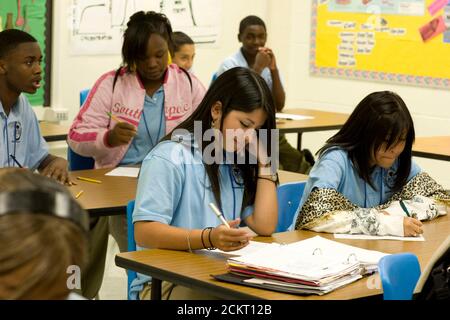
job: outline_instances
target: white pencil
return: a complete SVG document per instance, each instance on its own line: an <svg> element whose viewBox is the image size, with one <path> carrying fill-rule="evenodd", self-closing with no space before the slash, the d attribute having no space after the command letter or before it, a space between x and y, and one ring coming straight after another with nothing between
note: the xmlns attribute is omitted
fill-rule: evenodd
<svg viewBox="0 0 450 320"><path fill-rule="evenodd" d="M221 222L229 228L230 228L230 226L225 219L223 215L220 211L214 204L215 203L209 203L210 208L211 208L216 215L221 221Z"/></svg>

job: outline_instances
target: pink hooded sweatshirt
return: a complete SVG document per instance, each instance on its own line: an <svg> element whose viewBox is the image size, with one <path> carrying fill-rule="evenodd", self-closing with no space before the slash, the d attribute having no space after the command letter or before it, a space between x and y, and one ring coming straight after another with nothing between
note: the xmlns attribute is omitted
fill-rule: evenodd
<svg viewBox="0 0 450 320"><path fill-rule="evenodd" d="M122 69L113 90L113 83L115 71L108 72L101 77L90 91L86 100L72 124L67 140L72 150L81 155L95 158L95 168L114 167L118 165L126 153L131 143L116 147L110 147L106 141L108 131L113 128L116 122L108 116L108 112L127 122L138 126L143 110L146 91L138 76L134 73L129 73ZM206 92L205 88L195 76L190 74L192 86L186 73L180 69L174 63L168 66L163 85L165 99L164 103L166 126L166 134L170 133L177 125L189 117L201 102Z"/></svg>

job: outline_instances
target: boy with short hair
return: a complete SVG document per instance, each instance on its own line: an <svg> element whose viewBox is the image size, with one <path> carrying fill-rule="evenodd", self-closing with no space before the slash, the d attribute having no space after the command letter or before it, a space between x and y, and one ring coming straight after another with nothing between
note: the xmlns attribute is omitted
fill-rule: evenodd
<svg viewBox="0 0 450 320"><path fill-rule="evenodd" d="M37 169L41 174L55 179L64 184L71 184L68 173L67 163L65 159L49 154L47 144L41 135L37 119L28 100L22 92L34 94L40 86L42 70L40 64L42 60L42 54L36 39L27 33L16 29L9 29L0 32L0 128L1 132L0 147L0 167L25 167L33 170Z"/></svg>

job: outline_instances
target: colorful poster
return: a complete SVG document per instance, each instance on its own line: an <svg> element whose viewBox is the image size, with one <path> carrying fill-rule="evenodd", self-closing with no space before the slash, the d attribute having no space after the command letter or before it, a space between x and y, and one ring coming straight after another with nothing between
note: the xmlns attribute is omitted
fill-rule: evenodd
<svg viewBox="0 0 450 320"><path fill-rule="evenodd" d="M328 76L375 81L386 81L405 84L450 89L450 52L450 5L442 6L434 5L433 16L428 9L437 0L327 0L313 0L310 65L310 72L315 75Z"/></svg>
<svg viewBox="0 0 450 320"><path fill-rule="evenodd" d="M328 11L339 12L364 13L392 14L393 15L423 15L425 11L425 0L328 0Z"/></svg>
<svg viewBox="0 0 450 320"><path fill-rule="evenodd" d="M27 32L34 36L38 42L43 55L43 61L41 65L43 69L41 86L34 95L26 95L33 106L49 106L50 104L51 47L51 0L0 0L0 31L6 29L12 28L22 30Z"/></svg>

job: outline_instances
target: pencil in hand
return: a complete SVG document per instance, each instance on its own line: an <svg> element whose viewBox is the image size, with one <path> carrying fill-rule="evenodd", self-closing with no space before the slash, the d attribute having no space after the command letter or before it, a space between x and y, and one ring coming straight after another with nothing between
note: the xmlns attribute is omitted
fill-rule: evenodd
<svg viewBox="0 0 450 320"><path fill-rule="evenodd" d="M121 120L110 112L106 112L106 113L109 117L115 121L120 123L121 122L123 121Z"/></svg>

